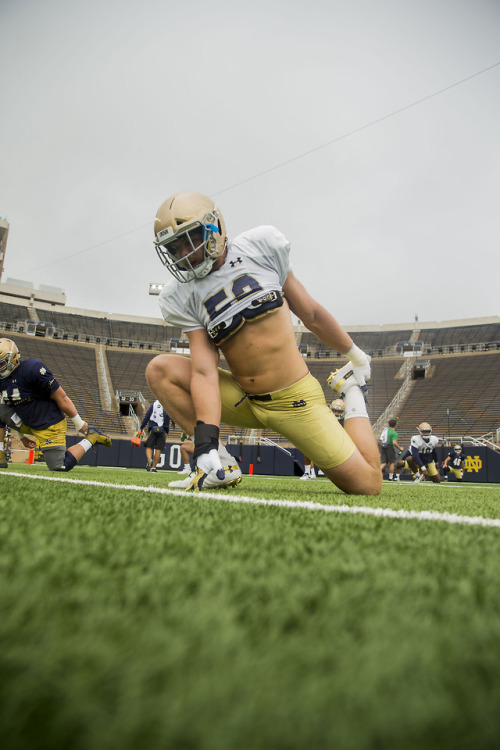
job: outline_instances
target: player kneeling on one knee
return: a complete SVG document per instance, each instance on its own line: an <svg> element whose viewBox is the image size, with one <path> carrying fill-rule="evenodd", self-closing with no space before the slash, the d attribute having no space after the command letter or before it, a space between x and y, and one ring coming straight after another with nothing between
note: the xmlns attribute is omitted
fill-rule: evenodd
<svg viewBox="0 0 500 750"><path fill-rule="evenodd" d="M324 307L311 297L291 269L289 241L274 226L258 226L229 240L223 217L211 199L199 193L180 192L168 198L158 209L154 227L156 252L172 276L165 285L158 301L165 321L182 329L189 339L190 358L172 354L157 355L148 365L146 375L150 388L175 421L187 434L194 434L197 473L187 490L206 489L211 478L214 486L227 486L236 479L231 471L226 472L220 449L219 430L220 423L246 429L272 429L309 457L339 489L352 494L379 494L382 483L379 467L379 453L367 413L364 390L370 377L370 358L356 346L350 336ZM340 425L326 402L321 385L310 373L297 346L291 311L331 349L345 354L349 362L328 380L331 387L345 402L345 426ZM229 369L218 368L221 353Z"/></svg>
<svg viewBox="0 0 500 750"><path fill-rule="evenodd" d="M70 471L89 449L97 443L110 447L112 443L110 438L83 420L72 402L47 366L36 358L21 359L17 345L12 340L3 338L0 342L0 386L2 397L0 408L0 468L6 468L4 445L6 426L20 433L22 443L26 448L40 450L49 469L55 471ZM82 441L66 449L66 417L70 418L79 433L84 436Z"/></svg>

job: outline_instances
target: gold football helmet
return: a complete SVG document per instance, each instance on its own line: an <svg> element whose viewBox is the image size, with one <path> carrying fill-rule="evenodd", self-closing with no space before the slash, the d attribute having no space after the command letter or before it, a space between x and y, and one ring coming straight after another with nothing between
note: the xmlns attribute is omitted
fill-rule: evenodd
<svg viewBox="0 0 500 750"><path fill-rule="evenodd" d="M462 446L458 444L455 444L453 448L454 452L458 455L460 455L462 451Z"/></svg>
<svg viewBox="0 0 500 750"><path fill-rule="evenodd" d="M426 442L428 442L430 437L432 434L432 430L431 426L427 423L423 422L418 426L418 430L421 436L424 440Z"/></svg>
<svg viewBox="0 0 500 750"><path fill-rule="evenodd" d="M179 282L186 283L195 278L203 278L210 272L214 263L225 251L227 242L226 230L222 216L211 199L199 193L181 192L170 197L159 207L155 220L155 247L161 261ZM180 241L187 244L192 249L186 254L179 254ZM193 264L194 256L202 246L204 250L202 261Z"/></svg>
<svg viewBox="0 0 500 750"><path fill-rule="evenodd" d="M332 411L338 420L342 419L344 417L344 413L345 409L344 402L342 399L336 399L331 403L330 407Z"/></svg>
<svg viewBox="0 0 500 750"><path fill-rule="evenodd" d="M20 356L19 351L16 345L12 340L5 338L0 338L0 378L7 378L19 364L20 360Z"/></svg>

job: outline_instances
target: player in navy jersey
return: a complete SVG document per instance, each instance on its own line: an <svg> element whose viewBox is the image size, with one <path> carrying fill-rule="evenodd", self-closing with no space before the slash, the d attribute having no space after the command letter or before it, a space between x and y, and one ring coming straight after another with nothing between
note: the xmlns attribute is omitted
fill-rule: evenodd
<svg viewBox="0 0 500 750"><path fill-rule="evenodd" d="M211 486L226 486L228 477L234 476L239 467L225 466L219 438L219 423L250 429L272 429L286 438L313 461L338 488L352 494L379 494L382 485L378 450L366 409L363 389L370 377L370 358L355 345L348 334L324 307L311 297L292 271L289 257L291 245L274 226L259 226L229 240L221 213L211 199L198 193L177 193L160 206L155 221L155 246L160 259L172 275L159 296L163 316L169 324L181 327L189 339L190 358L172 354L159 355L150 362L145 373L151 389L178 425L195 437L195 456L198 472L188 490ZM328 377L328 384L345 403L345 424L342 428L327 404L320 383L311 375L297 345L290 310L331 349L345 354L349 363ZM220 353L224 356L230 371L218 367ZM311 262L314 262L314 248L310 248ZM326 223L324 242L329 243Z"/></svg>
<svg viewBox="0 0 500 750"><path fill-rule="evenodd" d="M448 481L449 475L451 474L455 476L456 480L461 482L463 479L465 457L461 445L457 443L449 452L443 464L444 481Z"/></svg>
<svg viewBox="0 0 500 750"><path fill-rule="evenodd" d="M6 427L17 430L22 436L22 441L25 447L32 448L38 446L49 469L56 471L70 471L90 448L97 443L110 447L112 442L109 437L99 432L95 427L91 427L81 418L72 402L46 365L38 359L32 358L21 360L18 348L12 340L3 338L0 342L0 468L7 468L4 451L4 443ZM66 449L66 416L71 419L78 431L85 436L80 442Z"/></svg>

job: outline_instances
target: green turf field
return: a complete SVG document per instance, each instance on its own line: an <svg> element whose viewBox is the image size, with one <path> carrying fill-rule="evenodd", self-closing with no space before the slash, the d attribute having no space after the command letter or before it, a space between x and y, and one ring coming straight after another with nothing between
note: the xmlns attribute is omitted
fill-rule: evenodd
<svg viewBox="0 0 500 750"><path fill-rule="evenodd" d="M325 480L302 482L296 478L248 477L234 490L191 496L147 491L166 487L173 473L78 467L67 476L48 472L44 466L13 466L0 472L0 746L4 750L43 748L50 750L237 750L333 749L338 750L455 750L497 748L500 744L500 490L499 486L385 484L378 498L344 496Z"/></svg>

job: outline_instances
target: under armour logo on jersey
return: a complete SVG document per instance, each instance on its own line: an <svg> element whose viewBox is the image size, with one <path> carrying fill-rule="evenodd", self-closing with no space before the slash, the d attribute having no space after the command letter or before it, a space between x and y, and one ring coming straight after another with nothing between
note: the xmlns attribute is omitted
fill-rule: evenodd
<svg viewBox="0 0 500 750"><path fill-rule="evenodd" d="M301 399L302 400L295 401L291 404L294 408L298 408L307 406L307 402L305 400Z"/></svg>
<svg viewBox="0 0 500 750"><path fill-rule="evenodd" d="M234 261L230 261L231 268L232 267L234 267L237 263L241 263L243 262L241 258L242 257L236 257L238 258Z"/></svg>

